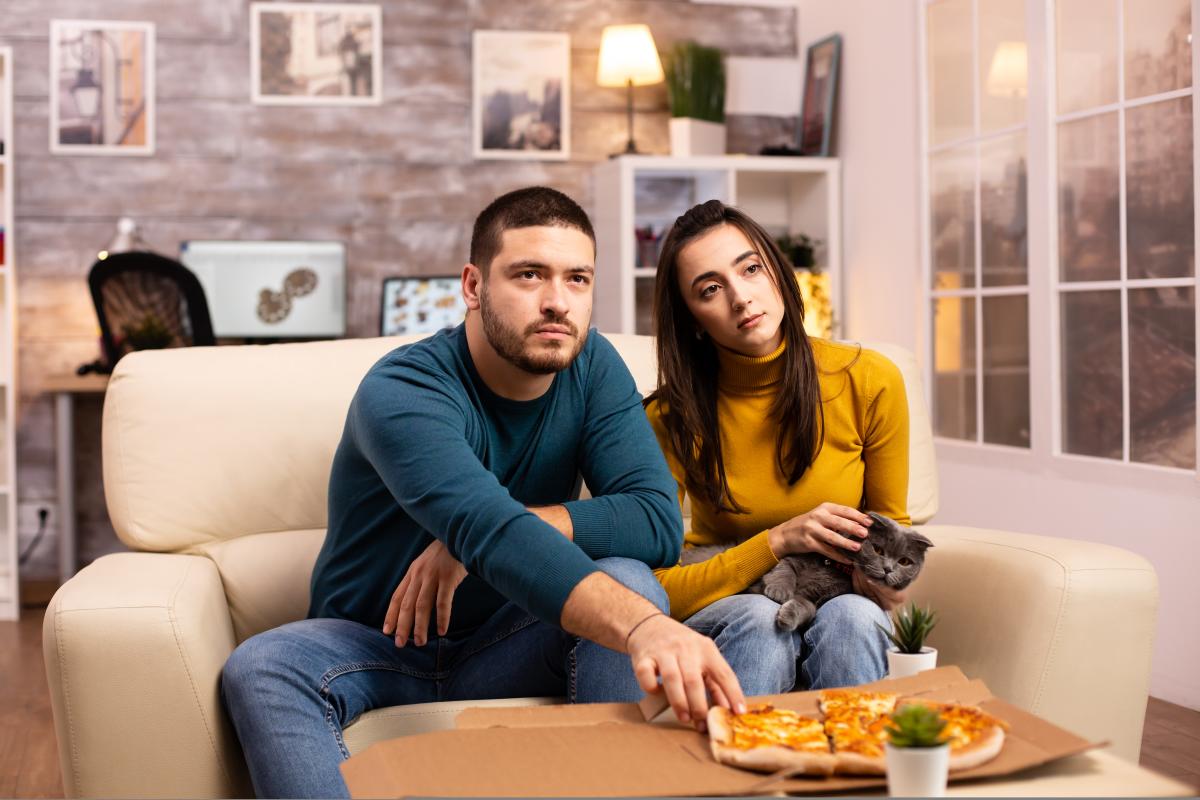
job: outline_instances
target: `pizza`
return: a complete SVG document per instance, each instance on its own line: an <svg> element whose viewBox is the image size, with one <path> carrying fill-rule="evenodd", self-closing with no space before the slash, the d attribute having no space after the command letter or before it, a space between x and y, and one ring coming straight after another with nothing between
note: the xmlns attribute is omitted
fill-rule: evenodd
<svg viewBox="0 0 1200 800"><path fill-rule="evenodd" d="M936 709L946 722L945 735L950 744L950 771L958 771L977 766L996 756L1003 746L1006 724L974 706L934 703L916 698L902 699L897 694L840 689L822 691L819 698L822 720L765 704L750 707L745 714L736 714L722 707L712 707L707 717L712 754L718 762L765 772L785 771L794 775L882 775L886 773L885 745L891 713L900 705L917 702Z"/></svg>
<svg viewBox="0 0 1200 800"><path fill-rule="evenodd" d="M715 706L708 711L707 722L712 753L718 762L764 772L774 772L785 769L797 775L816 775L827 776L833 773L835 762L822 721L793 711L775 708L767 703L749 707L744 714L737 714L723 707Z"/></svg>

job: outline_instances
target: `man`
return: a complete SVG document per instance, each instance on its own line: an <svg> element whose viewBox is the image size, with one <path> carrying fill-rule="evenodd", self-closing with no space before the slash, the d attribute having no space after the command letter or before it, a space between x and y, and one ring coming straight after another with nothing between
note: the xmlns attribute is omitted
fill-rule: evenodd
<svg viewBox="0 0 1200 800"><path fill-rule="evenodd" d="M469 311L464 326L390 353L369 370L352 402L331 471L328 534L314 569L309 618L248 639L233 653L223 672L221 690L260 797L347 796L338 766L347 756L343 728L369 709L407 703L536 695L565 695L572 701L621 701L662 688L680 720L702 724L709 692L716 702L740 708L744 702L737 680L712 642L666 616L666 596L650 569L676 563L683 536L673 481L646 419L631 376L609 342L589 330L596 244L589 220L579 205L555 190L537 187L505 194L486 208L476 222L461 285ZM573 501L581 474L596 497ZM429 637L430 612L436 602L438 635Z"/></svg>

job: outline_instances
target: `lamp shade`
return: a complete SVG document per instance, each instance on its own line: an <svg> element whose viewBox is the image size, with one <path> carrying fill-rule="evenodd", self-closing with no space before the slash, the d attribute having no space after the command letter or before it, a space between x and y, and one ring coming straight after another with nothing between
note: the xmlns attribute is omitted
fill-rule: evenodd
<svg viewBox="0 0 1200 800"><path fill-rule="evenodd" d="M664 80L663 68L650 30L646 24L610 25L602 30L597 81L600 86L627 86L631 80L634 86L654 84Z"/></svg>
<svg viewBox="0 0 1200 800"><path fill-rule="evenodd" d="M1006 97L1025 97L1027 93L1028 70L1027 63L1027 48L1024 42L1004 41L997 46L991 62L986 85L988 93L993 96Z"/></svg>

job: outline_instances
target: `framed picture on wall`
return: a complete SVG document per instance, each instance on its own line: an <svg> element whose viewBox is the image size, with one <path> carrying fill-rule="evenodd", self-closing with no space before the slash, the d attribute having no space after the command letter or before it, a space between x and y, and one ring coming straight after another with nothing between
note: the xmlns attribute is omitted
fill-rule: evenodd
<svg viewBox="0 0 1200 800"><path fill-rule="evenodd" d="M838 79L840 65L841 35L834 34L811 45L807 51L804 90L797 145L801 155L826 157L832 155L832 142Z"/></svg>
<svg viewBox="0 0 1200 800"><path fill-rule="evenodd" d="M568 159L570 150L570 39L568 34L552 32L475 31L473 37L473 150L475 158L516 159Z"/></svg>
<svg viewBox="0 0 1200 800"><path fill-rule="evenodd" d="M456 326L464 320L467 308L462 297L461 275L447 276L395 277L385 279L383 283L381 325L381 335L388 336L418 333L434 333L440 330Z"/></svg>
<svg viewBox="0 0 1200 800"><path fill-rule="evenodd" d="M362 4L286 3L251 3L251 98L256 105L376 105L381 103L382 61L382 6Z"/></svg>
<svg viewBox="0 0 1200 800"><path fill-rule="evenodd" d="M50 24L50 104L49 147L52 154L153 155L155 146L155 26L151 22L79 20L52 20Z"/></svg>

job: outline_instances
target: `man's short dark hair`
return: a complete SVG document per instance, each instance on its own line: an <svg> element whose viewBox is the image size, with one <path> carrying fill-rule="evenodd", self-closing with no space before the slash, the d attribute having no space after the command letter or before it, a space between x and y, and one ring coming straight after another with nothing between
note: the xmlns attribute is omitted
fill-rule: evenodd
<svg viewBox="0 0 1200 800"><path fill-rule="evenodd" d="M595 234L586 212L570 197L554 189L541 186L535 186L512 191L497 198L482 211L475 221L470 248L470 262L480 268L486 277L492 261L501 249L503 231L511 229L542 226L573 228L585 233L595 246Z"/></svg>

